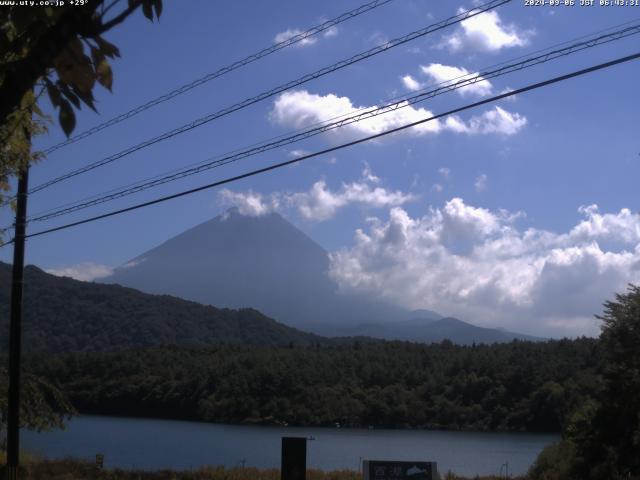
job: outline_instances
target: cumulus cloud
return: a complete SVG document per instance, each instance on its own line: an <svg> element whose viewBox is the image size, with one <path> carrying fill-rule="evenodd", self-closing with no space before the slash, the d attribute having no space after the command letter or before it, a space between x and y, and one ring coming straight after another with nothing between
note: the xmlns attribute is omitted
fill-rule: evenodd
<svg viewBox="0 0 640 480"><path fill-rule="evenodd" d="M512 92L515 89L508 87L505 88L498 93L500 94L504 94ZM519 97L516 95L510 95L512 96L505 97L504 100L509 101L514 101Z"/></svg>
<svg viewBox="0 0 640 480"><path fill-rule="evenodd" d="M260 193L251 191L243 192L235 192L228 189L223 189L218 194L220 202L224 205L237 208L239 213L246 216L257 217L270 213L276 210L280 204L279 195L264 196Z"/></svg>
<svg viewBox="0 0 640 480"><path fill-rule="evenodd" d="M295 128L303 128L338 117L353 114L360 110L372 109L376 107L361 107L353 105L349 97L339 97L333 94L319 95L310 93L305 90L283 92L275 101L270 116L272 121L285 126ZM376 134L409 123L430 117L433 113L425 109L408 106L390 112L386 114L373 117L330 131L334 134ZM440 122L434 121L422 124L412 128L412 133L420 135L439 132L440 128Z"/></svg>
<svg viewBox="0 0 640 480"><path fill-rule="evenodd" d="M441 45L454 52L464 49L471 49L492 52L498 51L504 48L522 47L527 45L532 32L519 30L515 25L505 25L496 10L479 14L463 20L453 34L444 37ZM463 13L465 9L459 9L458 14Z"/></svg>
<svg viewBox="0 0 640 480"><path fill-rule="evenodd" d="M401 78L401 79L406 89L410 91L417 91L421 89L422 85L410 75L406 75L402 77Z"/></svg>
<svg viewBox="0 0 640 480"><path fill-rule="evenodd" d="M308 151L303 149L295 149L290 151L289 152L289 156L293 158L299 158L310 154L311 152Z"/></svg>
<svg viewBox="0 0 640 480"><path fill-rule="evenodd" d="M451 171L449 168L445 167L441 167L438 171L441 176L445 179L449 179L451 172Z"/></svg>
<svg viewBox="0 0 640 480"><path fill-rule="evenodd" d="M483 96L489 95L492 91L492 84L487 80L477 74L471 74L469 71L462 67L449 66L437 63L433 63L426 66L421 66L422 72L434 81L438 83L453 83L463 79L468 80L478 78L475 82L455 90L462 96L472 95Z"/></svg>
<svg viewBox="0 0 640 480"><path fill-rule="evenodd" d="M333 94L322 95L312 94L305 90L284 92L275 101L270 116L272 121L286 127L300 129L335 118L353 114L357 111L369 110L376 107L359 107L354 105L348 97L339 97ZM500 134L511 135L517 133L527 122L526 118L517 113L511 113L499 107L494 108L472 117L467 122L456 116L449 116L445 121L435 120L418 125L407 130L405 134L419 136L447 131L469 134ZM405 104L402 108L395 109L385 114L372 117L329 131L331 135L359 136L377 134L397 127L433 116L432 112L423 108L417 108Z"/></svg>
<svg viewBox="0 0 640 480"><path fill-rule="evenodd" d="M485 190L486 191L488 178L486 174L481 174L475 179L474 184L475 189L477 192L481 192Z"/></svg>
<svg viewBox="0 0 640 480"><path fill-rule="evenodd" d="M301 216L311 221L324 221L334 216L338 210L352 204L360 204L372 208L378 208L398 206L417 199L415 195L404 193L400 191L392 191L380 186L381 179L373 173L369 165L366 162L361 177L357 182L343 183L340 189L333 191L327 187L326 182L322 180L315 182L309 191L290 194L286 196L288 205L295 207Z"/></svg>
<svg viewBox="0 0 640 480"><path fill-rule="evenodd" d="M446 128L457 133L476 134L491 134L514 135L527 125L527 118L517 113L512 113L500 107L496 106L489 110L484 112L480 115L472 116L467 123L456 116L447 117L445 122Z"/></svg>
<svg viewBox="0 0 640 480"><path fill-rule="evenodd" d="M113 268L105 265L97 264L90 262L84 262L76 265L65 267L47 269L46 272L56 276L65 277L69 277L77 280L86 281L92 281L99 278L107 277L113 273Z"/></svg>
<svg viewBox="0 0 640 480"><path fill-rule="evenodd" d="M402 207L391 208L388 219L370 222L368 230L356 230L354 247L331 253L331 275L343 289L373 293L410 308L429 308L483 324L523 330L536 334L553 336L597 334L598 327L593 315L602 312L602 302L617 292L625 290L627 284L640 282L640 215L624 209L616 213L601 214L595 206L584 207L579 210L583 218L567 232L559 233L532 228L520 229L515 224L520 215L474 207L455 197L440 208L431 208L424 216L413 218ZM615 248L604 245L613 241L617 242Z"/></svg>
<svg viewBox="0 0 640 480"><path fill-rule="evenodd" d="M369 207L378 208L399 205L415 200L416 196L399 191L391 191L381 187L373 187L365 181L343 184L340 190L334 191L328 188L325 181L321 180L315 183L308 192L295 193L288 197L288 201L297 208L299 212L304 218L315 221L322 221L333 217L338 210L350 204L362 204Z"/></svg>
<svg viewBox="0 0 640 480"><path fill-rule="evenodd" d="M297 35L300 35L304 31L297 29L288 29L284 31L277 33L273 40L275 44L276 43L280 43L285 41ZM312 36L310 37L304 38L294 45L300 47L309 46L317 43L317 36Z"/></svg>
<svg viewBox="0 0 640 480"><path fill-rule="evenodd" d="M293 29L288 29L284 31L280 32L274 37L273 42L277 44L285 41L293 37L304 33L302 30L295 28ZM319 38L319 35L312 35L304 38L298 42L293 45L297 47L301 47L310 46L316 44ZM337 35L338 31L337 27L333 26L326 30L321 33L322 37L327 38L333 37Z"/></svg>
<svg viewBox="0 0 640 480"><path fill-rule="evenodd" d="M247 216L259 216L279 210L293 208L305 219L313 221L324 221L330 219L341 209L353 204L358 204L371 208L378 208L399 206L417 199L417 196L397 190L390 190L379 185L383 181L371 171L369 165L365 163L360 180L348 183L343 183L339 189L331 190L323 179L315 182L308 191L281 193L273 193L269 195L264 195L252 191L244 192L234 192L225 188L219 194L219 200L224 205L236 207L240 214Z"/></svg>

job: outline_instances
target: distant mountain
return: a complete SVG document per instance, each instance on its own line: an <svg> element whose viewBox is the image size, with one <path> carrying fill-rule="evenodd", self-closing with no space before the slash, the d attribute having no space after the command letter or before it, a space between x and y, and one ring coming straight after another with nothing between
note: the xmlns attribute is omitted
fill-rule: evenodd
<svg viewBox="0 0 640 480"><path fill-rule="evenodd" d="M440 342L446 339L461 345L465 345L485 343L485 344L511 342L513 340L542 341L547 339L506 331L508 330L479 327L455 318L448 317L446 318L416 319L393 323L361 325L357 327L344 329L341 334L353 336L364 336L394 340L403 340L415 342L428 343Z"/></svg>
<svg viewBox="0 0 640 480"><path fill-rule="evenodd" d="M414 320L418 319L425 320L438 320L444 318L444 316L436 312L431 310L422 309L418 309L410 312L409 317L410 320Z"/></svg>
<svg viewBox="0 0 640 480"><path fill-rule="evenodd" d="M368 323L380 323L407 318L407 311L372 298L352 296L339 293L337 284L329 277L329 253L277 213L254 217L242 215L234 208L224 214L188 230L135 258L101 281L135 288L148 293L173 295L205 304L233 308L252 307L290 326L324 333L330 327Z"/></svg>
<svg viewBox="0 0 640 480"><path fill-rule="evenodd" d="M206 306L167 295L157 296L118 286L77 281L70 278L53 276L33 266L26 266L25 273L23 343L25 350L50 352L103 351L162 345L208 345L219 344L270 345L309 345L330 343L328 339L283 325L253 309L229 310ZM0 261L0 351L8 345L9 302L11 279L11 266Z"/></svg>

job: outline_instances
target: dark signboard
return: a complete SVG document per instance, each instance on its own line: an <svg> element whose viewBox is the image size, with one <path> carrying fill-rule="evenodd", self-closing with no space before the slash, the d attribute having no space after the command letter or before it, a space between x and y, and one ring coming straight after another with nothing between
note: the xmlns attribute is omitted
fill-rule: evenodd
<svg viewBox="0 0 640 480"><path fill-rule="evenodd" d="M306 437L282 437L281 477L281 480L305 480L306 476Z"/></svg>
<svg viewBox="0 0 640 480"><path fill-rule="evenodd" d="M391 461L365 460L363 463L363 472L364 480L438 480L437 467L435 462L421 462Z"/></svg>

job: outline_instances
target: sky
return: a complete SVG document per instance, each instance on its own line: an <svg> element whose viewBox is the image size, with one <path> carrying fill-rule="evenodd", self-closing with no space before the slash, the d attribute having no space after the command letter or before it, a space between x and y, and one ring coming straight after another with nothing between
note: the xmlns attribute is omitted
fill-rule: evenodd
<svg viewBox="0 0 640 480"><path fill-rule="evenodd" d="M468 110L389 136L313 158L285 168L141 210L28 240L26 260L48 271L93 281L167 239L236 205L245 216L278 212L329 251L332 277L342 291L369 292L410 309L427 308L481 325L555 337L598 334L602 302L640 280L640 216L637 205L640 152L637 111L640 62L635 61ZM640 6L525 6L524 1L515 0L499 8L395 48L315 80L29 197L30 215L194 163L443 82L638 19ZM161 20L152 24L139 14L104 36L119 47L123 57L112 62L114 81L113 94L96 86L98 115L85 108L78 115L77 133L361 4L362 0L315 2L290 1L192 2L166 2ZM53 153L30 171L33 186L299 77L478 5L468 1L395 0L385 5L192 90L120 124ZM514 73L477 83L412 106L97 207L46 222L29 224L32 232L204 184L383 131L539 81L636 52L639 44L637 35ZM34 148L44 148L65 139L56 123L48 135L35 139ZM0 261L11 261L11 248L0 248ZM2 224L12 223L9 210L0 212ZM52 111L47 99L41 99L42 109Z"/></svg>

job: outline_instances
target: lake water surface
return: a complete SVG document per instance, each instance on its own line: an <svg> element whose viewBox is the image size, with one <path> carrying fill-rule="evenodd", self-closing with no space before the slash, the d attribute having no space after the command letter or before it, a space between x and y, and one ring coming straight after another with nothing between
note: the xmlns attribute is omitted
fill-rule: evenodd
<svg viewBox="0 0 640 480"><path fill-rule="evenodd" d="M509 462L509 473L524 474L543 447L559 439L559 435L541 434L461 432L408 430L382 430L285 427L241 426L175 421L94 416L79 416L69 421L66 430L41 433L23 431L21 438L23 450L53 458L69 456L94 460L97 452L105 455L105 467L119 467L152 470L165 468L180 469L196 468L205 465L224 465L230 467L242 465L263 468L279 468L281 436L305 436L314 438L308 445L308 467L327 470L342 469L358 470L361 459L437 461L440 473L450 470L463 475L498 474L503 463Z"/></svg>

